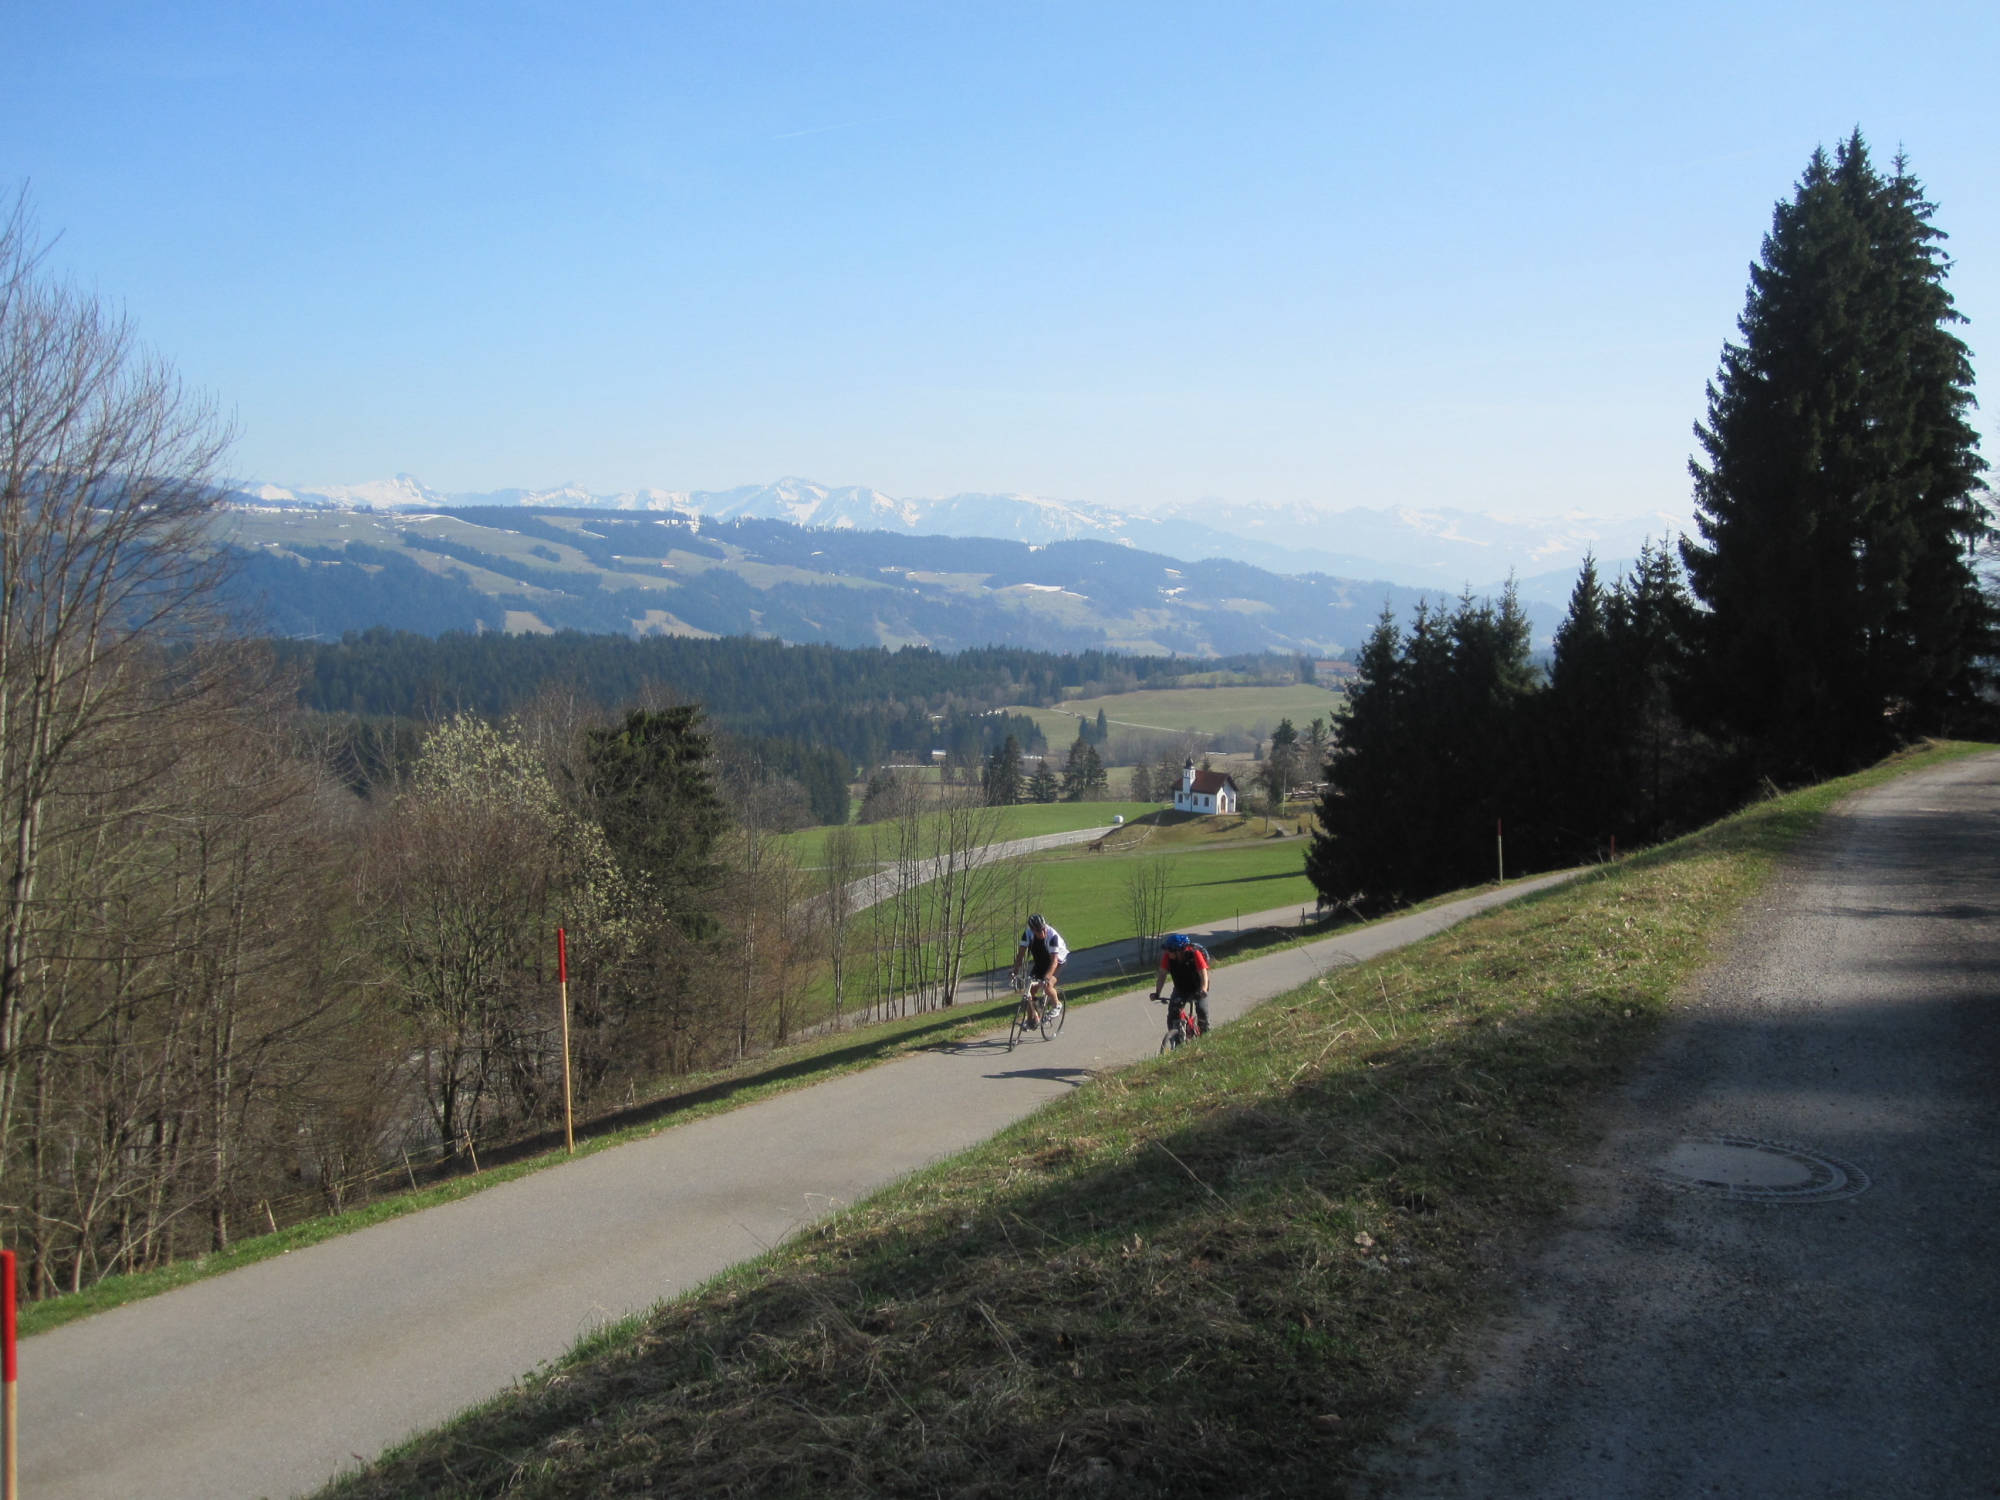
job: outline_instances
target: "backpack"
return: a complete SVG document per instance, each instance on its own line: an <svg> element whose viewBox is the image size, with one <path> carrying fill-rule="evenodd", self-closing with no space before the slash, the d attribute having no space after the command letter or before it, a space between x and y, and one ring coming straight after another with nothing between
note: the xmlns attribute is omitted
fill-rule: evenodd
<svg viewBox="0 0 2000 1500"><path fill-rule="evenodd" d="M1199 991L1201 983L1201 968L1193 959L1198 953L1203 961L1209 961L1209 956L1204 946L1191 941L1186 947L1168 957L1168 972L1176 987L1191 992Z"/></svg>

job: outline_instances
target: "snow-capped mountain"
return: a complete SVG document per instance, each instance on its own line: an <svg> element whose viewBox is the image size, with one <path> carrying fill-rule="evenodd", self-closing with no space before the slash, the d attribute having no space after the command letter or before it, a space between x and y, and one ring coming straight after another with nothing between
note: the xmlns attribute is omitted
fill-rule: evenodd
<svg viewBox="0 0 2000 1500"><path fill-rule="evenodd" d="M796 477L721 491L634 490L602 495L573 484L546 489L443 494L404 473L392 480L339 486L241 485L240 502L260 506L393 510L483 506L658 512L725 519L773 519L813 528L1007 539L1036 545L1080 539L1111 541L1192 560L1221 556L1287 574L1311 572L1439 590L1490 593L1511 574L1519 579L1523 597L1562 604L1585 551L1594 552L1607 578L1624 568L1647 540L1664 541L1688 527L1687 518L1663 514L1611 519L1574 513L1559 518L1522 520L1457 509L1400 507L1331 509L1304 504L1256 505L1216 500L1166 506L1150 514L1019 493L961 493L938 498L896 497L866 486L830 486Z"/></svg>
<svg viewBox="0 0 2000 1500"><path fill-rule="evenodd" d="M371 481L353 485L335 485L310 488L258 483L239 485L236 492L250 502L271 505L342 509L440 509L454 504L451 497L430 489L412 475L398 473L392 480Z"/></svg>

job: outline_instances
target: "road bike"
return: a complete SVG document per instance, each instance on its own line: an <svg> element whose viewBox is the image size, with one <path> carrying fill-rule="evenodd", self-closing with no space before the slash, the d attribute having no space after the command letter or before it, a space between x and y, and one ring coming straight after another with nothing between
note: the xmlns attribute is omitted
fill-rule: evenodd
<svg viewBox="0 0 2000 1500"><path fill-rule="evenodd" d="M1160 997L1155 1002L1168 1005L1168 1025L1159 1050L1162 1056L1202 1034L1192 999L1176 996L1171 999Z"/></svg>
<svg viewBox="0 0 2000 1500"><path fill-rule="evenodd" d="M1066 1010L1059 997L1051 999L1047 980L1027 980L1018 976L1019 995L1010 1025L1008 1046L1011 1051L1029 1030L1038 1030L1043 1040L1051 1040L1062 1028ZM1031 999L1035 1001L1038 1012L1038 1026L1031 1027L1028 1020Z"/></svg>

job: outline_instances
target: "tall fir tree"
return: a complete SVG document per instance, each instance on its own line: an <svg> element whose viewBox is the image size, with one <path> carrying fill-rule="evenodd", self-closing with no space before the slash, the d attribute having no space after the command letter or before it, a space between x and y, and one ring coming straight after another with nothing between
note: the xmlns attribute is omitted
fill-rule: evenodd
<svg viewBox="0 0 2000 1500"><path fill-rule="evenodd" d="M1404 884L1404 840L1396 835L1392 819L1405 806L1404 747L1405 639L1388 605L1355 658L1356 671L1344 698L1317 816L1318 825L1306 854L1306 873L1324 898L1346 902L1369 894L1384 898Z"/></svg>
<svg viewBox="0 0 2000 1500"><path fill-rule="evenodd" d="M1108 795L1108 776L1095 745L1086 747L1084 759L1083 786L1084 800L1101 799Z"/></svg>
<svg viewBox="0 0 2000 1500"><path fill-rule="evenodd" d="M730 820L716 787L711 742L700 706L680 705L657 710L631 710L620 724L586 731L582 789L609 845L627 875L645 883L673 915L681 930L707 937L715 928L708 902L720 870L712 855Z"/></svg>
<svg viewBox="0 0 2000 1500"><path fill-rule="evenodd" d="M1089 761L1094 752L1087 739L1088 725L1080 725L1078 735L1069 748L1061 778L1061 796L1064 801L1081 801L1086 799L1089 786Z"/></svg>
<svg viewBox="0 0 2000 1500"><path fill-rule="evenodd" d="M1528 772L1522 713L1538 681L1529 654L1529 625L1510 583L1498 606L1465 595L1450 614L1420 604L1406 636L1386 609L1357 658L1358 681L1350 688L1319 809L1320 828L1307 855L1306 872L1326 898L1381 906L1490 877L1495 818L1533 821L1539 805Z"/></svg>
<svg viewBox="0 0 2000 1500"><path fill-rule="evenodd" d="M1018 738L1010 733L988 759L982 780L985 802L992 806L1009 806L1019 801L1022 787L1022 751Z"/></svg>
<svg viewBox="0 0 2000 1500"><path fill-rule="evenodd" d="M1842 768L1880 751L1898 734L1943 727L1973 706L1994 623L1971 569L1970 552L1989 532L1978 500L1984 466L1966 416L1972 404L1970 359L1959 339L1932 207L1902 161L1888 180L1875 171L1858 131L1831 156L1816 150L1791 199L1777 205L1738 325L1743 342L1726 345L1697 435L1709 462L1692 462L1701 538L1681 543L1690 583L1709 611L1700 619L1696 711L1707 721L1746 740L1760 763L1783 775Z"/></svg>
<svg viewBox="0 0 2000 1500"><path fill-rule="evenodd" d="M1987 679L1982 664L1996 650L1996 620L1973 566L1974 551L1994 535L1983 502L1985 464L1970 420L1974 376L1968 349L1951 329L1964 323L1945 284L1950 267L1931 204L1900 152L1872 205L1877 260L1896 312L1890 327L1897 340L1882 368L1905 382L1901 403L1911 421L1898 446L1907 570L1887 641L1892 694L1906 707L1905 728L1918 732L1963 729L1986 713L1978 692Z"/></svg>
<svg viewBox="0 0 2000 1500"><path fill-rule="evenodd" d="M1623 757L1629 692L1613 636L1616 595L1608 596L1599 578L1594 555L1585 555L1567 610L1554 635L1549 700L1541 717L1547 731L1550 753L1543 758L1557 773L1550 780L1562 788L1548 787L1543 796L1551 816L1562 819L1567 841L1586 849L1615 836L1626 791Z"/></svg>
<svg viewBox="0 0 2000 1500"><path fill-rule="evenodd" d="M1622 815L1613 829L1630 844L1639 839L1657 840L1674 827L1687 827L1726 811L1742 788L1730 780L1709 742L1691 733L1677 703L1689 673L1696 612L1673 548L1649 542L1611 598L1607 624L1621 695L1618 701L1624 794Z"/></svg>

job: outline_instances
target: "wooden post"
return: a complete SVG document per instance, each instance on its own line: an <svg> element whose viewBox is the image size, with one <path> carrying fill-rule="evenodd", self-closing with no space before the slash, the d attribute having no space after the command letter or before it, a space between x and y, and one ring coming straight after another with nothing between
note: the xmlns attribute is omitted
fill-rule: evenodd
<svg viewBox="0 0 2000 1500"><path fill-rule="evenodd" d="M567 998L566 930L558 926L559 990L559 1004L561 1017L562 1067L566 1149L568 1154L574 1155L571 1053L569 1011Z"/></svg>
<svg viewBox="0 0 2000 1500"><path fill-rule="evenodd" d="M472 1136L468 1127L463 1134L463 1139L470 1158L475 1175L479 1174L481 1170Z"/></svg>
<svg viewBox="0 0 2000 1500"><path fill-rule="evenodd" d="M1504 883L1504 846L1502 824L1502 820L1496 817L1496 853L1498 869L1498 879Z"/></svg>
<svg viewBox="0 0 2000 1500"><path fill-rule="evenodd" d="M0 1315L0 1379L4 1379L4 1398L0 1398L0 1451L0 1494L7 1500L18 1500L18 1456L16 1257L13 1251L0 1251Z"/></svg>

